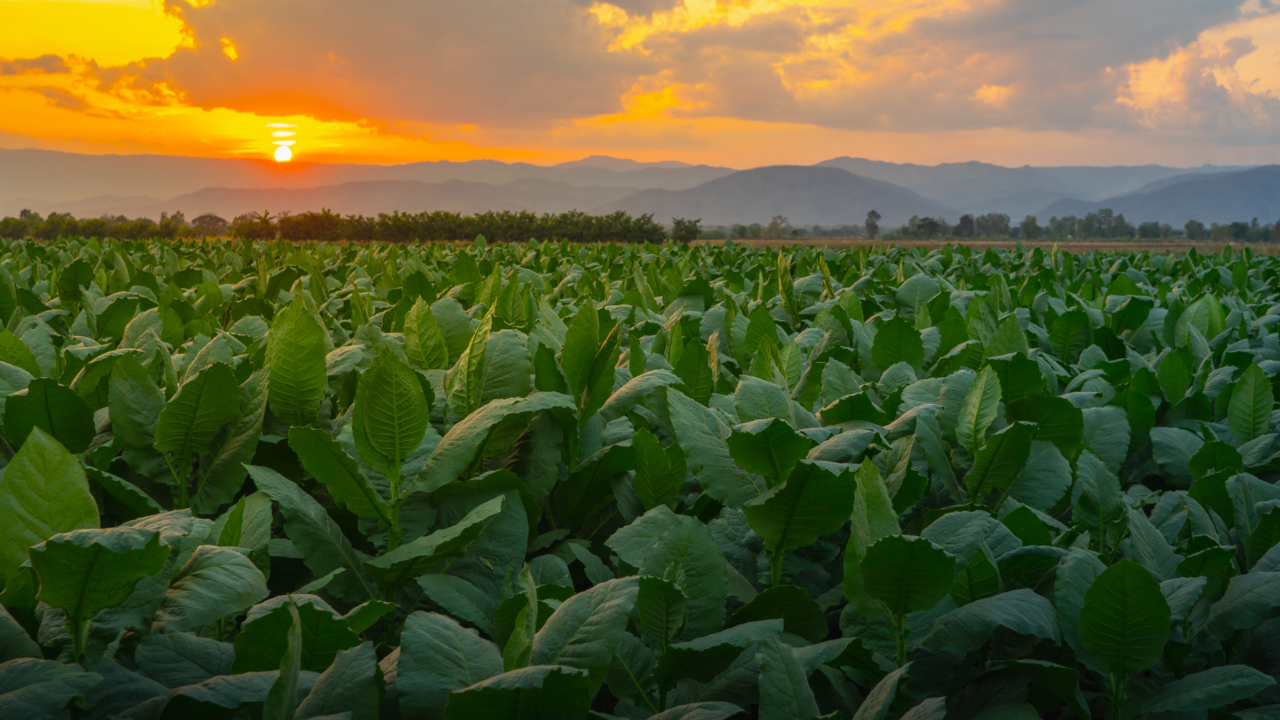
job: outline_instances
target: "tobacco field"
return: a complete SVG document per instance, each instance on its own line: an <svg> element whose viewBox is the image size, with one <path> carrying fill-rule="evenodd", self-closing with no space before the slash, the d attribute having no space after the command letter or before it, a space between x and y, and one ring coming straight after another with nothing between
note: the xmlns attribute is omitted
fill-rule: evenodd
<svg viewBox="0 0 1280 720"><path fill-rule="evenodd" d="M1280 439L1273 414L1280 367L1280 260L1230 249L1213 255L1029 250L749 248L736 245L461 244L10 242L0 252L0 718L571 720L1186 718L1280 719Z"/></svg>

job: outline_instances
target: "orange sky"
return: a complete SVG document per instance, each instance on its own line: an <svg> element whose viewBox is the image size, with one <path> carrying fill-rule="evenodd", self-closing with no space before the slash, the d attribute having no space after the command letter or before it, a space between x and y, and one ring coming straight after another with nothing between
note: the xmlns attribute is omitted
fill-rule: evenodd
<svg viewBox="0 0 1280 720"><path fill-rule="evenodd" d="M91 153L131 153L268 158L278 143L290 143L297 160L384 163L487 158L548 164L595 154L743 167L782 163L811 163L842 155L928 164L976 159L1010 165L1158 163L1180 165L1280 162L1280 5L1270 0L1212 4L1190 0L1097 0L1041 11L1016 0L589 0L381 0L376 4L318 0L0 0L0 148L33 147Z"/></svg>

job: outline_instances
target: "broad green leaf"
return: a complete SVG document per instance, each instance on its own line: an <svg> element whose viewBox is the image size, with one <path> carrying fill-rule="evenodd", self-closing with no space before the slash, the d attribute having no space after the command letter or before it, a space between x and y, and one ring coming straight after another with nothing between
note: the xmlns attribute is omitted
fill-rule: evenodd
<svg viewBox="0 0 1280 720"><path fill-rule="evenodd" d="M11 331L7 329L0 329L0 361L20 368L28 373L33 377L41 377L45 375L31 350Z"/></svg>
<svg viewBox="0 0 1280 720"><path fill-rule="evenodd" d="M33 428L29 436L9 463L0 479L0 573L7 581L28 558L28 549L60 533L99 526L99 511L93 497L82 465L54 439L38 428Z"/></svg>
<svg viewBox="0 0 1280 720"><path fill-rule="evenodd" d="M727 506L737 507L756 496L762 489L732 458L725 439L731 432L712 411L674 389L668 389L667 396L670 415L679 445L688 458L688 468L707 494Z"/></svg>
<svg viewBox="0 0 1280 720"><path fill-rule="evenodd" d="M388 347L383 347L368 369L360 378L352 416L352 425L357 449L367 466L395 481L398 477L402 463L420 443L429 425L429 407L417 374L400 360Z"/></svg>
<svg viewBox="0 0 1280 720"><path fill-rule="evenodd" d="M1131 427L1124 409L1112 406L1100 408L1087 408L1082 411L1083 425L1082 442L1107 464L1112 471L1118 473L1128 453L1131 433Z"/></svg>
<svg viewBox="0 0 1280 720"><path fill-rule="evenodd" d="M903 682L910 670L910 662L884 676L871 690L857 712L853 715L854 720L886 720L893 708L898 692L899 684Z"/></svg>
<svg viewBox="0 0 1280 720"><path fill-rule="evenodd" d="M0 664L0 717L38 720L51 720L64 716L64 708L77 696L82 695L102 681L102 675L84 671L79 665L66 665L50 660L30 658L20 658Z"/></svg>
<svg viewBox="0 0 1280 720"><path fill-rule="evenodd" d="M792 405L792 401L786 389L774 382L743 374L734 394L735 406L739 419L745 423L763 419L781 418L789 423L794 423Z"/></svg>
<svg viewBox="0 0 1280 720"><path fill-rule="evenodd" d="M263 707L263 720L293 720L298 702L298 685L303 647L303 640L298 607L290 600L282 607L291 621L286 632L286 649L280 660L278 677L269 690Z"/></svg>
<svg viewBox="0 0 1280 720"><path fill-rule="evenodd" d="M734 427L732 433L726 440L731 455L739 465L750 472L764 476L771 488L785 481L798 461L805 457L813 447L813 441L795 430L785 422L775 417L748 422Z"/></svg>
<svg viewBox="0 0 1280 720"><path fill-rule="evenodd" d="M531 655L533 642L538 628L539 604L536 585L529 567L526 563L515 583L521 594L512 597L511 602L524 601L516 615L509 635L503 648L503 671L509 671L527 666Z"/></svg>
<svg viewBox="0 0 1280 720"><path fill-rule="evenodd" d="M468 547L482 532L487 521L501 512L504 497L498 496L476 507L457 523L420 538L367 562L362 565L371 578L392 587L397 586L410 579L426 573L443 560L462 556Z"/></svg>
<svg viewBox="0 0 1280 720"><path fill-rule="evenodd" d="M261 615L253 615L242 626L234 641L235 659L230 672L236 674L276 669L290 651L290 637L295 631L301 633L302 640L298 660L300 669L321 672L330 667L339 652L358 646L361 641L344 620L329 609L304 601L308 596L291 596L280 599L277 607Z"/></svg>
<svg viewBox="0 0 1280 720"><path fill-rule="evenodd" d="M451 692L469 687L502 673L503 664L500 652L492 643L481 638L474 630L463 627L450 618L433 613L415 612L406 619L402 635L398 687L401 712L411 717L442 718Z"/></svg>
<svg viewBox="0 0 1280 720"><path fill-rule="evenodd" d="M268 340L265 363L269 369L268 391L270 408L273 414L289 425L298 426L310 425L316 418L328 384L325 368L327 333L299 295L276 314Z"/></svg>
<svg viewBox="0 0 1280 720"><path fill-rule="evenodd" d="M1080 309L1073 309L1059 316L1054 321L1049 332L1049 343L1054 354L1063 361L1074 364L1079 360L1081 352L1092 343L1092 327L1087 313Z"/></svg>
<svg viewBox="0 0 1280 720"><path fill-rule="evenodd" d="M178 392L168 403L160 414L157 426L155 448L162 452L172 453L178 458L188 459L198 454L208 453L218 431L238 417L240 410L240 391L232 370L227 364L215 363L182 385Z"/></svg>
<svg viewBox="0 0 1280 720"><path fill-rule="evenodd" d="M994 332L988 341L984 342L985 354L989 357L995 357L1012 353L1021 353L1029 356L1029 347L1020 321L1015 314L1010 314L998 323Z"/></svg>
<svg viewBox="0 0 1280 720"><path fill-rule="evenodd" d="M821 714L815 697L807 682L804 670L796 659L790 647L771 637L763 643L759 657L760 676L759 683L760 700L759 713L760 720L782 720L815 718Z"/></svg>
<svg viewBox="0 0 1280 720"><path fill-rule="evenodd" d="M1189 351L1184 349L1167 353L1160 363L1157 373L1158 379L1165 397L1171 404L1176 403L1184 398L1193 381L1195 367Z"/></svg>
<svg viewBox="0 0 1280 720"><path fill-rule="evenodd" d="M746 504L744 509L753 531L765 538L765 548L771 552L784 552L806 546L814 542L818 537L838 530L848 519L853 507L856 484L851 470L846 465L800 460L785 482L772 488Z"/></svg>
<svg viewBox="0 0 1280 720"><path fill-rule="evenodd" d="M1238 442L1244 443L1268 433L1275 403L1270 381L1259 365L1251 364L1245 369L1232 394L1228 408L1227 421L1233 435Z"/></svg>
<svg viewBox="0 0 1280 720"><path fill-rule="evenodd" d="M159 416L165 405L165 397L150 373L131 353L118 358L112 367L109 392L109 406L113 432L125 444L137 447L147 447L153 445Z"/></svg>
<svg viewBox="0 0 1280 720"><path fill-rule="evenodd" d="M446 398L450 409L460 417L465 417L481 406L481 396L485 383L485 377L488 366L486 355L488 343L492 328L493 316L491 311L483 319L472 335L465 349L447 374L446 385L447 391Z"/></svg>
<svg viewBox="0 0 1280 720"><path fill-rule="evenodd" d="M1209 607L1207 616L1196 628L1196 633L1203 633L1212 639L1224 640L1230 637L1233 632L1257 626L1270 616L1274 608L1280 607L1280 572L1253 572L1231 578L1222 597Z"/></svg>
<svg viewBox="0 0 1280 720"><path fill-rule="evenodd" d="M995 630L1002 627L1021 634L1059 642L1060 638L1056 613L1050 601L1030 590L1023 588L974 601L934 619L931 631L920 643L920 647L936 653L945 652L964 654L982 646Z"/></svg>
<svg viewBox="0 0 1280 720"><path fill-rule="evenodd" d="M270 569L269 541L271 537L273 518L271 500L264 492L255 492L240 499L225 516L220 529L215 524L216 536L210 535L210 540L216 539L216 545L223 547L238 547L250 550L250 558L267 576Z"/></svg>
<svg viewBox="0 0 1280 720"><path fill-rule="evenodd" d="M4 433L11 446L20 447L34 428L38 427L55 438L72 453L83 453L94 439L95 431L92 411L86 402L74 391L49 378L36 378L31 381L26 389L9 395L4 403Z"/></svg>
<svg viewBox="0 0 1280 720"><path fill-rule="evenodd" d="M986 440L986 434L996 416L1001 397L1001 388L995 369L988 364L978 375L970 385L960 409L955 428L956 437L962 447L975 456Z"/></svg>
<svg viewBox="0 0 1280 720"><path fill-rule="evenodd" d="M243 466L253 460L260 439L267 406L266 371L261 369L252 375L239 387L240 407L239 416L218 433L211 448L212 455L197 481L192 506L198 513L210 513L233 500L244 484L247 474Z"/></svg>
<svg viewBox="0 0 1280 720"><path fill-rule="evenodd" d="M784 632L804 638L812 642L820 642L827 637L828 627L826 619L818 604L811 599L806 591L793 585L781 585L764 591L738 610L725 621L726 629L749 623L777 618L784 620Z"/></svg>
<svg viewBox="0 0 1280 720"><path fill-rule="evenodd" d="M882 538L869 547L861 563L862 576L865 592L884 603L896 617L931 609L949 593L954 579L956 560L929 540L896 535L891 535Z"/></svg>
<svg viewBox="0 0 1280 720"><path fill-rule="evenodd" d="M965 477L966 488L971 498L979 499L988 493L999 490L1007 490L1020 475L1030 454L1032 439L1037 431L1033 423L1018 422L1007 427L989 437L975 456L973 467Z"/></svg>
<svg viewBox="0 0 1280 720"><path fill-rule="evenodd" d="M674 508L676 504L687 473L687 467L684 451L675 443L666 447L646 428L639 428L632 439L632 456L636 471L631 483L637 498L647 511L661 505Z"/></svg>
<svg viewBox="0 0 1280 720"><path fill-rule="evenodd" d="M602 583L574 596L560 605L535 636L530 661L532 665L560 665L586 670L590 674L592 687L598 687L619 644L621 634L625 632L628 618L636 603L639 587L637 578L621 578Z"/></svg>
<svg viewBox="0 0 1280 720"><path fill-rule="evenodd" d="M38 658L42 657L40 646L34 642L23 627L4 607L0 605L0 663L19 658ZM13 598L8 598L11 603Z"/></svg>
<svg viewBox="0 0 1280 720"><path fill-rule="evenodd" d="M373 592L365 582L361 566L366 558L353 547L338 525L333 521L323 507L293 482L271 469L257 466L246 466L259 491L266 493L277 505L285 519L284 530L315 577L320 578L340 568L345 570L344 583L359 583L364 585L365 600L373 598Z"/></svg>
<svg viewBox="0 0 1280 720"><path fill-rule="evenodd" d="M886 322L881 323L877 330L872 346L871 359L875 367L883 372L891 366L904 361L919 372L924 360L924 348L919 331L903 317L896 316Z"/></svg>
<svg viewBox="0 0 1280 720"><path fill-rule="evenodd" d="M909 278L899 286L895 293L895 299L899 312L905 317L916 317L921 307L936 295L942 287L938 281L926 273L919 273Z"/></svg>
<svg viewBox="0 0 1280 720"><path fill-rule="evenodd" d="M130 597L140 580L160 572L169 556L170 549L160 544L159 532L120 527L106 530L90 529L57 535L31 549L29 558L40 582L38 599L52 607L66 611L69 633L84 633L77 641L80 648L87 642L88 622L98 611L121 604Z"/></svg>
<svg viewBox="0 0 1280 720"><path fill-rule="evenodd" d="M580 720L586 716L592 697L590 679L586 672L565 666L553 665L524 668L493 677L451 694L443 716L444 720L471 720L475 718L498 720L524 720L530 718L563 718L567 720Z"/></svg>
<svg viewBox="0 0 1280 720"><path fill-rule="evenodd" d="M686 627L683 637L698 637L718 630L723 626L728 588L727 563L712 534L706 525L694 518L674 515L664 507L660 507L642 517L637 523L651 517L655 520L642 535L646 535L658 526L667 525L638 564L640 574L669 580L688 598ZM632 541L639 545L643 540L637 538Z"/></svg>
<svg viewBox="0 0 1280 720"><path fill-rule="evenodd" d="M637 614L642 635L650 641L660 654L679 637L687 619L687 599L684 594L672 581L654 577L640 577L637 599Z"/></svg>
<svg viewBox="0 0 1280 720"><path fill-rule="evenodd" d="M390 509L385 498L376 491L361 472L357 463L345 451L340 444L323 431L312 428L295 427L289 431L289 445L309 473L326 486L330 494L338 505L361 517L378 519L385 523L390 523Z"/></svg>
<svg viewBox="0 0 1280 720"><path fill-rule="evenodd" d="M169 633L144 636L135 651L135 663L140 672L172 689L200 683L214 677L230 674L234 656L233 645L210 638L204 638L188 633Z"/></svg>
<svg viewBox="0 0 1280 720"><path fill-rule="evenodd" d="M203 545L196 549L184 566L177 572L154 617L152 631L174 632L197 629L207 624L243 611L266 598L268 594L266 580L262 573L240 549Z"/></svg>
<svg viewBox="0 0 1280 720"><path fill-rule="evenodd" d="M665 506L659 506L650 510L626 526L616 531L604 544L624 562L634 567L638 567L643 564L650 551L654 549L667 533L681 526L683 522L680 517Z"/></svg>
<svg viewBox="0 0 1280 720"><path fill-rule="evenodd" d="M1241 665L1215 667L1174 680L1163 686L1157 694L1145 703L1143 709L1148 713L1201 711L1217 709L1248 698L1277 683L1273 678L1253 668Z"/></svg>
<svg viewBox="0 0 1280 720"><path fill-rule="evenodd" d="M587 302L575 315L568 325L561 357L561 365L571 393L580 401L589 384L600 343L599 317L594 306Z"/></svg>
<svg viewBox="0 0 1280 720"><path fill-rule="evenodd" d="M377 659L372 643L366 642L352 649L340 651L332 663L320 676L306 697L297 707L295 716L296 720L303 720L340 717L349 713L349 720L378 720L380 712L382 685Z"/></svg>
<svg viewBox="0 0 1280 720"><path fill-rule="evenodd" d="M404 335L405 352L410 362L425 370L439 369L444 370L450 367L448 347L444 336L439 327L430 306L420 297L414 304L405 318Z"/></svg>
<svg viewBox="0 0 1280 720"><path fill-rule="evenodd" d="M1079 635L1084 647L1108 665L1112 672L1121 675L1146 669L1159 660L1170 635L1170 609L1157 582L1145 568L1129 560L1120 560L1099 575L1085 594L1079 618Z"/></svg>
<svg viewBox="0 0 1280 720"><path fill-rule="evenodd" d="M692 640L672 645L659 658L654 670L654 677L661 686L672 687L678 679L687 677L702 682L709 682L719 674L745 650L770 638L779 638L783 631L783 620L769 620L744 624Z"/></svg>
<svg viewBox="0 0 1280 720"><path fill-rule="evenodd" d="M428 459L407 494L419 491L432 492L456 480L473 465L484 450L494 430L501 424L515 423L538 412L547 411L571 413L577 410L571 399L559 393L536 392L524 398L512 398L493 401L458 422L445 434Z"/></svg>
<svg viewBox="0 0 1280 720"><path fill-rule="evenodd" d="M897 514L893 508L892 501L879 470L870 462L864 461L855 476L857 487L854 500L850 537L844 556L844 578L843 585L846 597L862 611L869 612L873 598L866 592L861 564L869 547L885 537L901 534Z"/></svg>

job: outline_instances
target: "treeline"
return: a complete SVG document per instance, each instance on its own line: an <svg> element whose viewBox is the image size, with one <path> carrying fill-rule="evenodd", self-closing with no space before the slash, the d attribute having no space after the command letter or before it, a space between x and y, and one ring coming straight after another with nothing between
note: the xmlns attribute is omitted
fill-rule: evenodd
<svg viewBox="0 0 1280 720"><path fill-rule="evenodd" d="M131 220L122 216L78 220L68 214L55 213L46 218L25 209L19 216L0 219L0 238L52 240L61 237L110 237L123 240L234 237L256 240L380 241L395 242L468 240L480 236L499 242L523 242L533 239L577 242L660 243L668 239L685 242L699 237L698 220L673 219L671 231L648 214L633 217L621 211L606 215L592 215L578 211L553 214L501 211L469 215L444 211L380 214L375 217L336 214L326 210L296 214L245 214L228 221L208 213L188 222L181 212L163 216L159 222L145 218Z"/></svg>
<svg viewBox="0 0 1280 720"><path fill-rule="evenodd" d="M953 226L942 218L914 217L896 233L900 237L925 239L943 237L971 238L976 237L1023 239L1167 239L1180 238L1221 242L1267 242L1280 239L1280 220L1273 225L1260 223L1256 217L1249 222L1237 221L1225 224L1213 223L1208 225L1193 219L1178 228L1167 223L1145 222L1134 225L1109 208L1083 216L1053 217L1043 226L1033 214L1025 217L1021 223L1013 224L1008 214L994 213L977 216L965 215Z"/></svg>

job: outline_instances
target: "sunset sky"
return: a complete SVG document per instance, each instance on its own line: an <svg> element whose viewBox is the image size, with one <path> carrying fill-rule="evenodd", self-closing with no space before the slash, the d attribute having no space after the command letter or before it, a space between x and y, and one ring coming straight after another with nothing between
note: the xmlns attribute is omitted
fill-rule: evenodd
<svg viewBox="0 0 1280 720"><path fill-rule="evenodd" d="M0 148L40 148L82 152L269 158L279 143L289 143L298 161L378 163L487 158L548 164L595 154L743 167L782 163L808 164L843 155L925 164L978 160L1008 165L1247 164L1280 163L1280 0L587 0L101 0L0 0Z"/></svg>

